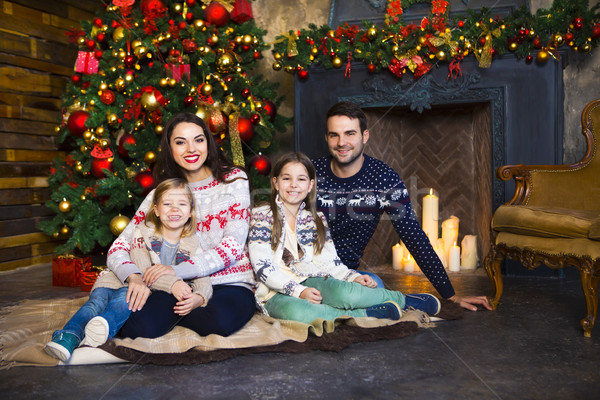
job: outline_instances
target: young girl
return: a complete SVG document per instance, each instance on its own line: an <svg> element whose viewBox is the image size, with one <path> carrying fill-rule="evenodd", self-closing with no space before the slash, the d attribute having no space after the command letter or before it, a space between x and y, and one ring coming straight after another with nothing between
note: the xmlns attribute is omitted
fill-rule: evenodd
<svg viewBox="0 0 600 400"><path fill-rule="evenodd" d="M324 216L316 211L315 170L310 160L303 153L290 153L281 157L275 165L272 174L270 204L254 209L252 215L249 242L250 257L259 282L256 295L263 312L276 318L292 320L309 323L318 318L332 320L341 316L387 318L397 321L408 306L419 308L433 315L439 313L440 303L434 296L427 294L414 295L420 300L407 304L408 298L399 292L378 288L372 278L347 268L339 259L327 228Z"/></svg>
<svg viewBox="0 0 600 400"><path fill-rule="evenodd" d="M172 265L189 259L199 245L199 239L195 234L195 219L192 213L193 207L193 194L183 179L169 179L159 184L154 193L152 202L153 207L147 216L144 223L136 227L130 255L132 261L142 272L153 265ZM61 330L54 332L52 340L46 345L45 350L48 354L63 361L67 361L76 347L81 343L96 347L104 343L115 335L124 324L132 312L126 299L128 287L120 282L114 273L108 272L100 276L93 287L89 299ZM178 300L173 312L180 316L185 316L198 307L206 305L212 294L212 287L209 278L199 278L187 283L174 275L166 275L157 279L150 285L151 289L170 293Z"/></svg>

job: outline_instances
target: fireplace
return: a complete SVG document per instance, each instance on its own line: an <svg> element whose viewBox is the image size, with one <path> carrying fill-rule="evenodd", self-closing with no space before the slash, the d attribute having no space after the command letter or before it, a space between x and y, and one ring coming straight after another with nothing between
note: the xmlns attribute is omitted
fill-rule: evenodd
<svg viewBox="0 0 600 400"><path fill-rule="evenodd" d="M373 133L366 150L368 154L381 159L393 166L407 185L413 203L418 212L422 196L431 188L439 192L441 219L455 213L461 220L460 233L477 235L480 259L485 256L489 247L489 224L491 216L497 207L507 201L513 191L512 183L496 180L494 172L499 166L507 164L560 164L562 159L563 99L562 62L550 62L543 65L527 64L509 54L493 61L491 69L480 69L475 58L467 58L461 63L462 75L456 79L448 78L447 66L443 64L416 81L410 76L398 79L386 70L372 75L361 63L353 63L350 77L345 77L343 71L311 68L309 80L295 82L295 148L313 157L328 155L324 139L326 110L333 104L343 100L355 102L368 114ZM383 220L364 260L373 266L391 262L391 246L399 239L392 231L390 222ZM453 146L443 147L446 142L462 150L454 154L447 153ZM377 143L377 137L385 138L383 143ZM397 144L396 150L389 144Z"/></svg>

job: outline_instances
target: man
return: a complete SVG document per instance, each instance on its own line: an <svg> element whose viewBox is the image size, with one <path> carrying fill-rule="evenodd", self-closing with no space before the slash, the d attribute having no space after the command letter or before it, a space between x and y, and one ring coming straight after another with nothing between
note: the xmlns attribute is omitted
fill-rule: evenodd
<svg viewBox="0 0 600 400"><path fill-rule="evenodd" d="M467 309L477 311L477 304L491 310L485 296L476 296L464 297L457 296L442 264L417 220L404 183L393 169L383 162L364 154L364 146L369 138L366 116L358 106L349 102L340 102L331 107L327 114L327 124L326 141L331 156L313 160L317 174L317 202L320 210L327 218L332 237L341 260L350 268L357 269L365 248L372 236L384 211L389 216L396 231L425 275L442 297L452 300ZM358 271L374 278L380 287L384 285L375 274Z"/></svg>

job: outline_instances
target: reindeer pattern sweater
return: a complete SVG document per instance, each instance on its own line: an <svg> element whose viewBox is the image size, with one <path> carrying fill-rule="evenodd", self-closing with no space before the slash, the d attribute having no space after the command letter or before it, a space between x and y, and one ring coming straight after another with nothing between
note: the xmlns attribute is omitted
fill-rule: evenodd
<svg viewBox="0 0 600 400"><path fill-rule="evenodd" d="M357 269L366 246L373 235L384 212L388 215L396 232L404 243L425 275L442 297L449 298L455 294L447 274L442 264L417 220L405 185L396 172L389 166L380 160L364 155L364 162L359 172L350 178L340 178L334 175L330 166L331 158L326 157L313 160L317 176L317 200L319 211L323 213L327 219L332 237L339 257L349 268Z"/></svg>
<svg viewBox="0 0 600 400"><path fill-rule="evenodd" d="M249 228L250 208L250 198L248 180L234 178L246 178L246 173L236 168L224 177L230 183L223 183L211 176L199 182L189 183L194 196L197 228L196 232L200 240L200 246L190 259L173 266L177 276L183 279L191 279L199 277L210 276L212 285L226 284L243 286L252 289L255 284L253 269L250 263L246 243ZM131 273L142 273L131 260L129 253L135 227L144 221L145 216L152 206L153 190L146 197L128 225L113 243L108 252L107 265L123 283Z"/></svg>

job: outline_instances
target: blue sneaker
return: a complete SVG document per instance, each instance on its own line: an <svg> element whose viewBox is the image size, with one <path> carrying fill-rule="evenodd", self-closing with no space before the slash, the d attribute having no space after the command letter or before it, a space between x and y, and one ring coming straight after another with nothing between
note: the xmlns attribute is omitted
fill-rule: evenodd
<svg viewBox="0 0 600 400"><path fill-rule="evenodd" d="M430 294L424 293L417 294L405 294L405 310L409 308L413 308L424 312L431 316L434 316L438 314L441 308L441 303L438 298Z"/></svg>
<svg viewBox="0 0 600 400"><path fill-rule="evenodd" d="M59 332L51 341L47 343L44 349L47 354L64 362L68 361L72 353L79 343L79 340L74 334L66 332Z"/></svg>
<svg viewBox="0 0 600 400"><path fill-rule="evenodd" d="M373 317L381 319L399 320L403 313L399 305L392 301L386 301L386 302L366 308L366 313L368 317Z"/></svg>

